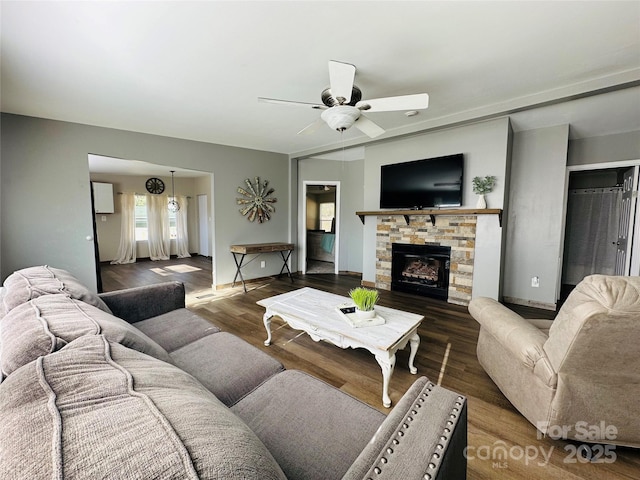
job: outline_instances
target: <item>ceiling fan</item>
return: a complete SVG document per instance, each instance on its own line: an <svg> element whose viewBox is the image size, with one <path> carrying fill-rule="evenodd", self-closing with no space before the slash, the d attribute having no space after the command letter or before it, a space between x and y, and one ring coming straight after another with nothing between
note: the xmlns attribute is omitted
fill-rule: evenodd
<svg viewBox="0 0 640 480"><path fill-rule="evenodd" d="M321 95L322 104L317 104L259 97L258 102L288 105L323 110L319 119L301 130L298 134L311 133L321 124L325 122L333 129L341 132L354 126L373 139L386 131L361 113L363 112L412 111L428 108L428 94L424 93L418 94L362 100L362 92L354 83L356 67L351 64L332 60L328 62L330 83L330 87L325 89Z"/></svg>

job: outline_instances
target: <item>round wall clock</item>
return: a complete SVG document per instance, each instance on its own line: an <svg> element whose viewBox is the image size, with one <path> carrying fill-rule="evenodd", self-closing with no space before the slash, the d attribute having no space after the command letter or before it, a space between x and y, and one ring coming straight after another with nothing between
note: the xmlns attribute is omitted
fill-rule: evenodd
<svg viewBox="0 0 640 480"><path fill-rule="evenodd" d="M276 211L272 204L277 202L277 198L271 197L275 190L274 188L268 188L269 180L260 181L259 177L255 177L253 183L247 178L245 182L247 189L238 186L237 192L244 196L236 199L238 204L244 206L238 210L242 215L247 217L248 220L252 222L257 218L260 224L271 219L271 214Z"/></svg>
<svg viewBox="0 0 640 480"><path fill-rule="evenodd" d="M164 192L165 186L162 180L158 178L152 177L147 180L145 185L148 192L155 194L160 194Z"/></svg>

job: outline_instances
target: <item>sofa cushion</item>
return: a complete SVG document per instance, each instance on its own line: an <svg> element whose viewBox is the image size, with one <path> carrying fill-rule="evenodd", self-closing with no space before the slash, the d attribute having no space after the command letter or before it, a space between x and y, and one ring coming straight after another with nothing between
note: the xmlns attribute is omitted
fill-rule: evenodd
<svg viewBox="0 0 640 480"><path fill-rule="evenodd" d="M219 399L228 406L233 405L245 395L272 376L284 370L283 365L275 359L240 338L225 332L221 332L214 335L209 335L170 353L175 364L195 377Z"/></svg>
<svg viewBox="0 0 640 480"><path fill-rule="evenodd" d="M2 348L0 355L0 367L6 375L41 356L57 351L68 343L81 336L103 334L111 341L117 342L167 362L173 361L166 351L143 333L123 320L113 316L93 306L71 298L65 294L53 294L38 297L12 309L0 322L0 341Z"/></svg>
<svg viewBox="0 0 640 480"><path fill-rule="evenodd" d="M104 301L114 315L129 322L134 323L185 307L185 288L183 282L173 281L156 283L107 292L100 293L99 298Z"/></svg>
<svg viewBox="0 0 640 480"><path fill-rule="evenodd" d="M75 299L88 303L109 313L111 312L104 302L94 293L81 284L74 276L67 271L47 266L35 266L19 270L11 274L4 282L5 291L1 302L4 315L17 306L42 295L64 293Z"/></svg>
<svg viewBox="0 0 640 480"><path fill-rule="evenodd" d="M168 352L172 352L205 336L220 332L219 328L198 315L184 308L181 308L176 310L144 320L135 323L135 327L137 328L154 340Z"/></svg>
<svg viewBox="0 0 640 480"><path fill-rule="evenodd" d="M100 478L143 479L223 478L228 479L284 479L284 475L266 448L243 422L192 377L174 366L107 340L103 335L81 337L57 352L38 359L14 372L0 387L0 474L0 478L46 479L57 478L91 479Z"/></svg>
<svg viewBox="0 0 640 480"><path fill-rule="evenodd" d="M301 371L289 370L272 377L232 407L232 411L245 421L269 449L289 479L320 480L341 478L373 436L385 418L384 414L325 383Z"/></svg>

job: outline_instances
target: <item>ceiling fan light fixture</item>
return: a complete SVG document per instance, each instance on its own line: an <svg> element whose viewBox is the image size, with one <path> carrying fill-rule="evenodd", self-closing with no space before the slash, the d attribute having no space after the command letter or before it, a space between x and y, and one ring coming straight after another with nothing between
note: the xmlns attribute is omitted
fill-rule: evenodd
<svg viewBox="0 0 640 480"><path fill-rule="evenodd" d="M338 105L323 111L321 117L329 126L331 128L338 131L344 131L351 127L360 116L361 112L358 108L345 105Z"/></svg>
<svg viewBox="0 0 640 480"><path fill-rule="evenodd" d="M321 94L321 99L324 105L331 107L344 104L353 106L362 99L362 93L360 89L355 85L353 85L352 88L350 100L349 102L341 102L334 96L330 87L326 88Z"/></svg>
<svg viewBox="0 0 640 480"><path fill-rule="evenodd" d="M332 129L342 132L353 126L373 139L384 134L385 130L367 117L362 112L381 112L404 111L407 117L417 115L419 110L428 108L429 96L425 93L370 99L362 102L362 92L354 83L356 68L353 64L331 60L329 60L329 69L330 87L324 89L321 94L322 104L314 104L292 101L263 98L258 100L269 103L283 104L323 110L320 118L297 133L306 134L311 132L324 121Z"/></svg>

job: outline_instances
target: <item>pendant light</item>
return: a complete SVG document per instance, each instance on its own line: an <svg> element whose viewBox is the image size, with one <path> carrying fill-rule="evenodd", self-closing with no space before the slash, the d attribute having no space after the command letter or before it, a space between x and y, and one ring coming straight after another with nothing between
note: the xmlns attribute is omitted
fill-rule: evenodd
<svg viewBox="0 0 640 480"><path fill-rule="evenodd" d="M168 206L168 210L173 213L177 212L180 208L179 204L176 200L175 196L174 177L174 170L171 171L172 187L172 197L170 201L169 199Z"/></svg>

